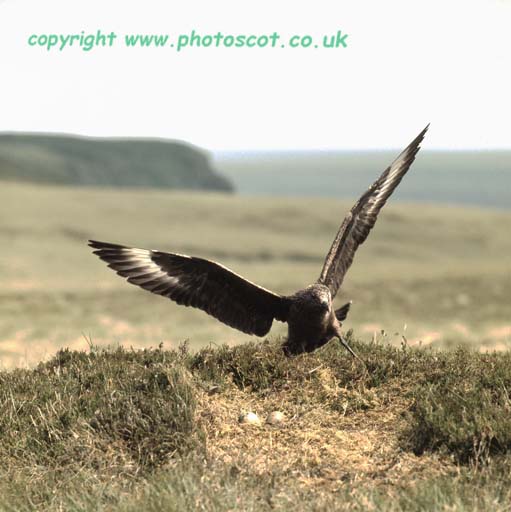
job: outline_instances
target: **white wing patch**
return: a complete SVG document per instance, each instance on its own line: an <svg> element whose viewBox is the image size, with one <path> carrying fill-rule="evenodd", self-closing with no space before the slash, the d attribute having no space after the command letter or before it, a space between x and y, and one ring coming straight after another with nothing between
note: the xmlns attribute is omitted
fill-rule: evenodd
<svg viewBox="0 0 511 512"><path fill-rule="evenodd" d="M154 290L157 288L176 287L179 283L179 279L174 276L170 276L157 264L152 259L150 250L135 248L123 248L116 251L118 253L108 259L108 266L116 271L122 276L127 278L130 283L140 286L150 291Z"/></svg>

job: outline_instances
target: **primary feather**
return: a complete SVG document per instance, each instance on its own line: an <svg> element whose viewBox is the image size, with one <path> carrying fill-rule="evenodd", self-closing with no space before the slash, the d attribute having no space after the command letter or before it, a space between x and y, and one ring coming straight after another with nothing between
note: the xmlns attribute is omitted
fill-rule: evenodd
<svg viewBox="0 0 511 512"><path fill-rule="evenodd" d="M420 148L420 145L429 126L429 124L393 162L361 197L346 216L339 230L327 255L318 283L326 285L334 298L342 283L347 271L352 263L357 248L364 242L375 223L379 212L408 170Z"/></svg>

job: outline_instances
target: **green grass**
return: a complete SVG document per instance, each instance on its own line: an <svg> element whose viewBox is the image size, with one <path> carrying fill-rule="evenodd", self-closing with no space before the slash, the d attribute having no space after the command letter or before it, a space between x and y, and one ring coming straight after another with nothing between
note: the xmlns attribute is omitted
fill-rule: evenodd
<svg viewBox="0 0 511 512"><path fill-rule="evenodd" d="M460 349L450 357L445 357L434 379L428 379L414 391L414 405L412 409L412 425L410 436L413 448L416 453L422 453L426 450L443 449L455 455L459 461L466 462L471 460L484 463L489 457L511 451L511 369L511 355L509 351L501 355L475 355Z"/></svg>
<svg viewBox="0 0 511 512"><path fill-rule="evenodd" d="M155 350L127 351L121 348L107 351L94 347L87 353L64 350L34 369L0 372L0 404L1 510L155 510L388 510L403 511L436 510L506 510L510 500L511 432L509 425L511 354L482 354L463 349L454 352L362 343L351 340L367 366L360 365L334 343L313 354L290 359L283 357L278 340L235 347L207 348L198 352ZM318 441L321 453L339 433L359 432L362 438L381 428L381 442L385 441L385 428L395 433L396 445L386 454L379 444L370 451L359 445L338 445L342 452L310 459L300 437L303 433ZM282 427L237 427L237 408L249 404L256 410L273 400L282 410L295 412ZM285 448L290 467L282 466L282 456L269 461L262 472L256 463L269 435L277 450ZM384 471L375 471L370 462L379 467L380 458Z"/></svg>
<svg viewBox="0 0 511 512"><path fill-rule="evenodd" d="M312 496L292 488L280 489L278 479L274 475L263 477L257 482L237 478L227 473L220 475L206 471L187 468L182 479L176 472L167 473L148 483L137 500L129 499L117 506L120 511L148 510L155 511L168 510L172 511L189 510L225 511L229 510L262 511L280 510L291 511L307 510L316 511L353 511L382 510L394 512L416 512L428 510L483 511L487 510L506 511L511 497L509 481L501 474L510 468L505 467L486 471L483 475L462 471L459 476L448 479L430 479L412 487L384 492L369 486L346 485L342 491L332 495Z"/></svg>
<svg viewBox="0 0 511 512"><path fill-rule="evenodd" d="M78 469L98 469L110 464L112 470L116 467L121 471L129 471L129 466L137 466L137 472L159 465L170 454L184 448L194 430L193 416L195 407L192 385L176 354L164 354L157 351L146 354L120 351L100 354L93 352L89 354L62 350L50 361L29 372L21 370L0 374L0 399L5 413L0 420L1 445L2 459L37 468L45 465L66 472L66 467L78 465ZM105 461L105 453L112 455L110 461Z"/></svg>
<svg viewBox="0 0 511 512"><path fill-rule="evenodd" d="M97 343L144 347L164 342L166 347L177 346L187 338L193 348L220 341L232 344L249 341L249 337L223 325L199 311L184 308L129 285L93 256L85 242L90 238L213 258L257 283L281 293L291 293L317 279L326 253L350 203L329 199L253 198L208 194L139 190L119 191L82 188L3 184L0 193L3 212L0 218L0 272L1 288L0 360L4 367L36 363L42 358L50 356L60 347L86 348L85 335ZM510 260L511 240L505 234L505 226L511 223L511 214L503 211L393 204L385 207L369 239L359 250L336 302L340 305L351 298L353 305L345 328L353 328L358 337L367 341L386 332L386 338L399 345L403 334L411 345L420 343L447 346L463 343L471 346L509 347L511 328L509 317ZM285 334L285 325L275 321L271 335Z"/></svg>

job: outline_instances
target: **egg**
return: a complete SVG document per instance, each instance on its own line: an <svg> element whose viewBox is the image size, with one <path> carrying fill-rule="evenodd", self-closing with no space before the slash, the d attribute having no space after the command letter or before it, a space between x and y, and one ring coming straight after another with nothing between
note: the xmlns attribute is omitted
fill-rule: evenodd
<svg viewBox="0 0 511 512"><path fill-rule="evenodd" d="M253 412L248 412L240 414L239 419L239 423L245 424L260 425L261 421L257 414Z"/></svg>
<svg viewBox="0 0 511 512"><path fill-rule="evenodd" d="M277 425L283 423L285 419L284 414L280 411L273 411L267 416L266 423L273 425Z"/></svg>

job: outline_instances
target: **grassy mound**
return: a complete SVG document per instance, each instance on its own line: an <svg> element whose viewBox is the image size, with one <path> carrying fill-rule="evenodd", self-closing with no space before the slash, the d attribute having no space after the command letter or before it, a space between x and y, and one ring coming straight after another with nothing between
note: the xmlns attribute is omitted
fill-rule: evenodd
<svg viewBox="0 0 511 512"><path fill-rule="evenodd" d="M460 462L478 461L485 462L493 455L511 452L511 353L495 354L475 354L462 349L456 352L442 357L442 370L418 386L413 392L414 402L411 411L411 422L410 437L413 448L417 453L422 453L426 450L443 450L454 454Z"/></svg>
<svg viewBox="0 0 511 512"><path fill-rule="evenodd" d="M354 360L335 342L314 353L289 359L282 355L278 341L205 349L191 355L185 350L92 350L88 353L64 350L35 369L0 373L0 455L2 462L0 492L5 498L5 509L150 510L193 510L195 506L210 510L247 509L339 509L339 502L360 507L417 510L420 502L442 507L456 502L470 508L511 498L508 484L511 460L511 354L482 354L463 350L440 352L349 341L366 364ZM238 416L243 410L257 412L261 418L273 410L282 410L286 419L282 425L239 425Z"/></svg>
<svg viewBox="0 0 511 512"><path fill-rule="evenodd" d="M122 350L88 354L62 350L49 363L42 364L32 371L20 370L0 374L0 401L3 413L0 419L0 458L14 467L33 467L35 471L45 466L60 471L107 470L111 473L142 472L164 463L171 454L188 449L193 444L195 401L193 385L189 375L176 353L170 354L158 351L129 352Z"/></svg>

